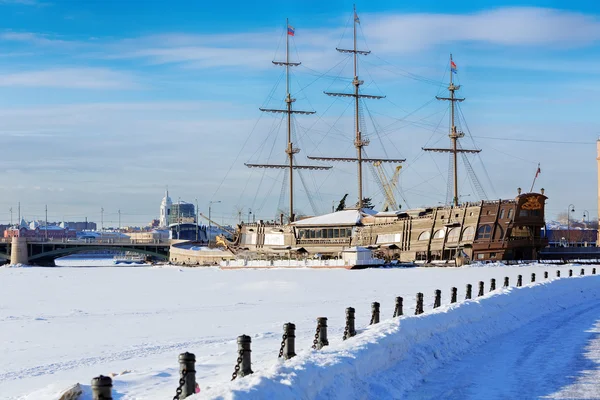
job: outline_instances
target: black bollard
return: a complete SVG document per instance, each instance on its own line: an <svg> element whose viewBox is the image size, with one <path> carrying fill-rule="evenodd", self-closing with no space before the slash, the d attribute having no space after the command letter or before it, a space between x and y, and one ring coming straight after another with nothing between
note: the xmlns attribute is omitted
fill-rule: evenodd
<svg viewBox="0 0 600 400"><path fill-rule="evenodd" d="M465 299L467 300L472 298L472 286L471 284L467 284L466 287L466 294Z"/></svg>
<svg viewBox="0 0 600 400"><path fill-rule="evenodd" d="M283 331L282 348L281 346L279 357L283 357L286 361L287 360L295 356L295 324L288 322L283 325Z"/></svg>
<svg viewBox="0 0 600 400"><path fill-rule="evenodd" d="M180 384L181 390L180 399L184 399L189 396L192 396L195 392L196 381L195 372L195 363L196 359L194 354L186 352L179 355L180 377ZM181 384L183 379L183 386Z"/></svg>
<svg viewBox="0 0 600 400"><path fill-rule="evenodd" d="M531 282L534 283L535 281L536 276L535 273L532 273L531 276Z"/></svg>
<svg viewBox="0 0 600 400"><path fill-rule="evenodd" d="M493 277L490 282L490 291L492 291L496 290L496 281Z"/></svg>
<svg viewBox="0 0 600 400"><path fill-rule="evenodd" d="M521 287L522 285L522 275L518 275L517 280L517 287Z"/></svg>
<svg viewBox="0 0 600 400"><path fill-rule="evenodd" d="M569 277L572 277L573 275L573 271L571 268L569 271Z"/></svg>
<svg viewBox="0 0 600 400"><path fill-rule="evenodd" d="M586 275L585 274L585 271L582 267L580 274L582 276Z"/></svg>
<svg viewBox="0 0 600 400"><path fill-rule="evenodd" d="M239 357L238 360L239 370L238 375L242 377L252 374L253 372L251 369L251 337L246 335L242 335L237 337L238 349L238 353Z"/></svg>
<svg viewBox="0 0 600 400"><path fill-rule="evenodd" d="M484 294L484 283L483 281L479 281L479 285L477 286L479 286L478 297L483 296Z"/></svg>
<svg viewBox="0 0 600 400"><path fill-rule="evenodd" d="M398 317L402 315L403 315L403 298L401 297L396 297L395 302L395 307L393 317Z"/></svg>
<svg viewBox="0 0 600 400"><path fill-rule="evenodd" d="M451 303L456 303L457 301L457 289L456 287L452 287L451 290Z"/></svg>
<svg viewBox="0 0 600 400"><path fill-rule="evenodd" d="M371 325L379 323L380 319L380 303L376 302L373 302L372 305L372 315L371 319L370 324Z"/></svg>
<svg viewBox="0 0 600 400"><path fill-rule="evenodd" d="M317 328L312 348L317 350L321 349L329 344L327 336L327 317L318 317L317 320Z"/></svg>
<svg viewBox="0 0 600 400"><path fill-rule="evenodd" d="M355 309L351 307L347 307L349 308L346 308L346 326L343 338L343 340L345 340L356 335L355 326Z"/></svg>
<svg viewBox="0 0 600 400"><path fill-rule="evenodd" d="M509 277L505 277L504 279L504 283L503 285L504 287L508 287L509 285Z"/></svg>
<svg viewBox="0 0 600 400"><path fill-rule="evenodd" d="M439 290L435 290L435 298L433 308L437 308L441 306L441 290L437 289Z"/></svg>
<svg viewBox="0 0 600 400"><path fill-rule="evenodd" d="M112 379L109 377L100 375L100 376L93 378L91 383L92 395L92 400L112 400Z"/></svg>
<svg viewBox="0 0 600 400"><path fill-rule="evenodd" d="M595 275L596 273L596 268L593 268L592 270L592 274Z"/></svg>
<svg viewBox="0 0 600 400"><path fill-rule="evenodd" d="M545 271L544 274L544 279L548 279L549 276L548 271Z"/></svg>
<svg viewBox="0 0 600 400"><path fill-rule="evenodd" d="M423 313L424 312L423 307L423 293L419 293L421 292L417 293L417 299L415 311L415 315L418 315Z"/></svg>
<svg viewBox="0 0 600 400"><path fill-rule="evenodd" d="M561 274L561 271L559 270L556 271L556 276L560 278Z"/></svg>

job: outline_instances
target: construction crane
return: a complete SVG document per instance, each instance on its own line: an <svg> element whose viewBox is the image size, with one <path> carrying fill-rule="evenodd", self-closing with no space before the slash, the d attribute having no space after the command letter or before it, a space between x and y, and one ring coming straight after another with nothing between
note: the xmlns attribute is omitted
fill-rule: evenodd
<svg viewBox="0 0 600 400"><path fill-rule="evenodd" d="M402 168L401 165L396 166L392 178L388 181L383 167L381 162L374 162L373 165L375 168L377 180L383 192L385 199L382 210L389 209L395 211L399 211L399 206L395 198L394 192L397 186L399 174Z"/></svg>
<svg viewBox="0 0 600 400"><path fill-rule="evenodd" d="M232 235L236 235L234 234L236 233L227 228L217 223L213 220L209 219L208 217L201 213L199 213L199 217L200 216L219 228L223 231L228 233Z"/></svg>

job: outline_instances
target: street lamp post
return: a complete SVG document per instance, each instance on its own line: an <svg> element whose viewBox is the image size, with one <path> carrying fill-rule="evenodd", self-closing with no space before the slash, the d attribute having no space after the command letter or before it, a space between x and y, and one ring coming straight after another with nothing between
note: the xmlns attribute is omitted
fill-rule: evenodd
<svg viewBox="0 0 600 400"><path fill-rule="evenodd" d="M222 203L220 202L222 201L210 201L209 204L209 226L207 235L208 241L209 245L210 244L211 238L212 221L211 216L211 208L212 204Z"/></svg>
<svg viewBox="0 0 600 400"><path fill-rule="evenodd" d="M248 212L248 224L250 224L251 220L250 222L250 217L252 213L251 209L249 207Z"/></svg>
<svg viewBox="0 0 600 400"><path fill-rule="evenodd" d="M177 238L179 241L180 237L181 221L181 199L182 198L178 197L178 202L177 221Z"/></svg>
<svg viewBox="0 0 600 400"><path fill-rule="evenodd" d="M567 234L568 240L568 245L569 247L571 243L570 228L570 214L571 212L575 212L574 206L573 204L569 204L567 212L568 224L568 236Z"/></svg>
<svg viewBox="0 0 600 400"><path fill-rule="evenodd" d="M196 238L196 242L198 242L199 233L199 229L198 212L198 200L197 198L195 199L196 205Z"/></svg>
<svg viewBox="0 0 600 400"><path fill-rule="evenodd" d="M585 210L583 212L583 218L584 228L587 229L587 225L589 221L589 211Z"/></svg>

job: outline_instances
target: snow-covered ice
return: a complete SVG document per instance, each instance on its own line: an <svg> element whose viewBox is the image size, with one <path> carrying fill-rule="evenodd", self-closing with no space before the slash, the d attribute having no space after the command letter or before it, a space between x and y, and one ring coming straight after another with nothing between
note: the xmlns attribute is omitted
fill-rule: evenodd
<svg viewBox="0 0 600 400"><path fill-rule="evenodd" d="M600 348L598 336L600 277L565 279L552 283L552 293L544 285L523 289L513 289L509 295L489 295L468 305L445 307L422 316L387 321L393 311L395 295L405 297L405 314L413 314L416 292L424 292L427 311L432 309L434 289L442 289L444 304L448 303L450 286L457 286L462 300L466 283L473 283L475 295L478 280L484 280L488 291L490 278L496 278L499 287L504 276L509 276L513 286L519 273L527 284L533 271L540 282L546 269L552 278L558 268L565 277L570 267L578 274L581 267L535 265L502 267L375 269L358 271L294 269L221 271L215 268L158 268L134 267L90 268L2 268L0 277L0 399L46 400L56 398L57 393L79 381L88 394L91 377L115 372L114 390L120 399L168 399L174 395L178 377L177 355L185 350L197 354L197 379L203 392L197 397L274 398L251 388L278 390L295 377L289 375L269 385L269 379L291 371L309 376L311 382L319 382L312 396L302 396L303 381L277 398L335 398L335 390L327 387L327 380L342 371L385 377L384 367L392 367L397 360L389 359L378 369L379 354L407 354L407 366L377 384L370 380L363 398L385 398L391 387L413 398L471 398L469 392L450 392L472 375L485 382L485 368L468 368L491 358L498 366L510 359L490 350L518 345L513 363L537 369L537 359L566 360L540 372L552 374L553 384L543 393L561 399L588 389L599 374ZM228 384L236 358L236 336L243 334L252 336L254 376ZM357 329L364 330L370 319L370 302L380 301L383 323L362 333L353 340L342 342L345 306L357 308ZM295 322L298 357L283 364L277 360L283 322ZM320 354L310 351L315 327L315 317L328 316L330 347ZM553 344L568 336L564 346L556 344L551 355L533 352L536 343ZM388 385L390 379L405 375L411 383L399 388ZM459 320L472 328L472 336L451 327ZM522 295L524 308L501 308ZM479 389L475 380L468 380L476 394ZM448 396L435 397L447 390ZM511 372L508 367L497 374ZM549 371L556 365L560 371ZM538 314L531 311L540 306Z"/></svg>

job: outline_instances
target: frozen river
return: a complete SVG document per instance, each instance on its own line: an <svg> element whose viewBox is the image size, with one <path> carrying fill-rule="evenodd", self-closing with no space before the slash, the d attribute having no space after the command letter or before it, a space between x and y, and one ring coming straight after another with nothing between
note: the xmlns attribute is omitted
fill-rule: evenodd
<svg viewBox="0 0 600 400"><path fill-rule="evenodd" d="M533 271L542 280L544 270L554 276L557 268L565 275L570 267L530 266L449 268L374 269L356 271L293 269L222 271L214 268L136 267L89 268L0 268L0 399L53 400L58 391L76 382L88 385L92 377L116 372L115 389L124 399L165 399L174 396L178 375L177 355L185 351L195 352L197 359L197 379L202 389L227 382L231 376L236 357L236 336L243 334L251 335L253 342L253 367L255 371L272 365L277 359L283 323L290 321L297 325L297 352L309 349L314 335L316 316L329 317L330 343L340 342L344 326L344 308L351 306L356 308L357 328L367 326L370 316L370 302L381 302L382 319L392 317L395 296L405 297L405 313L414 313L415 293L425 293L425 310L431 309L434 289L442 289L442 303L448 303L450 286L459 287L459 298L463 298L466 283L473 284L475 296L477 281L484 280L488 292L490 278L495 278L500 287L504 276L509 276L513 286L519 273L527 283Z"/></svg>

